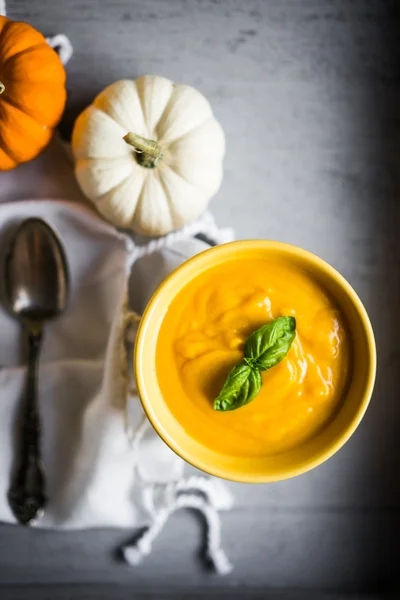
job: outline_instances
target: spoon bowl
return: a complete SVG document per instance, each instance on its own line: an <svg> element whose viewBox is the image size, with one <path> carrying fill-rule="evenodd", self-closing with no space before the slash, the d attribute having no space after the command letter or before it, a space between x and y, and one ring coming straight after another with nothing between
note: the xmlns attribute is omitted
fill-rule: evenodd
<svg viewBox="0 0 400 600"><path fill-rule="evenodd" d="M32 218L23 222L17 230L10 246L6 260L5 273L5 293L10 312L16 317L24 321L42 322L56 318L64 311L67 305L67 291L68 287L66 258L60 242L54 231L43 221L37 218Z"/></svg>

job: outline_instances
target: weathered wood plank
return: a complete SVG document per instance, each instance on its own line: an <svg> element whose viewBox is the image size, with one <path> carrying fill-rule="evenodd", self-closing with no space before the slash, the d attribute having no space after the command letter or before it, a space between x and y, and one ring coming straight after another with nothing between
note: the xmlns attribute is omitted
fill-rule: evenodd
<svg viewBox="0 0 400 600"><path fill-rule="evenodd" d="M242 584L255 589L293 588L385 592L398 583L396 558L399 551L400 527L400 512L382 514L378 511L354 512L274 511L249 508L248 511L233 511L223 516L223 538L224 546L235 566L234 572L225 578L207 572L198 560L200 525L190 514L182 513L172 518L165 531L155 543L153 553L145 559L140 568L128 567L111 551L130 539L128 532L112 530L96 530L72 533L19 530L18 535L12 526L3 526L1 533L1 584L6 585L23 583L27 585L54 584L129 584L134 589L148 589L153 592L168 585L185 590L194 587L233 590Z"/></svg>
<svg viewBox="0 0 400 600"><path fill-rule="evenodd" d="M24 586L10 587L0 589L3 600L55 600L126 600L131 597L137 600L150 599L149 590L145 588L136 589L129 586L107 586L37 586L28 588ZM295 590L283 591L273 591L265 588L257 590L246 587L239 587L229 591L229 600L383 600L381 595L362 595L316 592L308 590L301 592ZM216 590L212 591L208 588L197 587L188 593L179 588L169 586L156 590L156 597L161 600L169 599L178 600L204 600L204 598L220 599L227 598L225 590Z"/></svg>

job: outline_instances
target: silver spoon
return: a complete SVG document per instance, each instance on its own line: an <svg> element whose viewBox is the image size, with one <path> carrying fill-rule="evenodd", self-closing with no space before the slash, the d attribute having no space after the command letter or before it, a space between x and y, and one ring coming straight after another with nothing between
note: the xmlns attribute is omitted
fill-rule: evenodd
<svg viewBox="0 0 400 600"><path fill-rule="evenodd" d="M37 385L39 357L45 322L58 316L66 309L68 293L68 270L64 252L56 233L42 219L32 218L21 223L12 239L6 259L5 270L5 292L9 310L20 321L27 332L28 344L28 365L27 382L17 447L16 468L12 478L8 496L9 504L17 520L21 523L27 525L40 517L43 512L46 501L45 475L41 458L41 430L37 399Z"/></svg>

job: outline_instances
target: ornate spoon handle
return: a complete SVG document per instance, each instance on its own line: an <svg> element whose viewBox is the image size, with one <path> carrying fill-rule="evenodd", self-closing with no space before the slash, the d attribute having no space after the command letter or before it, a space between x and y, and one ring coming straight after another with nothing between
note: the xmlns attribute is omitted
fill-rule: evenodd
<svg viewBox="0 0 400 600"><path fill-rule="evenodd" d="M37 400L37 385L39 358L42 338L42 329L31 328L28 332L29 353L26 396L24 404L17 448L17 467L12 479L8 495L9 504L16 518L21 524L28 525L34 520L40 517L46 504L44 468L41 459L40 443L41 431Z"/></svg>

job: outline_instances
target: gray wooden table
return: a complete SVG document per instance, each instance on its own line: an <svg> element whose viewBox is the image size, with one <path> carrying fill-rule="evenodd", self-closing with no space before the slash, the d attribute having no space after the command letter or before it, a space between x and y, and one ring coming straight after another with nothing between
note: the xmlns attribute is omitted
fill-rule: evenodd
<svg viewBox="0 0 400 600"><path fill-rule="evenodd" d="M201 598L206 597L336 599L355 593L375 599L392 592L396 598L400 529L399 425L400 421L398 315L399 308L400 80L399 62L400 22L395 3L379 0L16 0L8 2L9 17L28 21L48 35L65 31L76 49L68 68L68 108L60 130L68 137L74 117L108 82L152 72L195 86L208 96L228 138L224 183L212 206L219 223L236 226L238 236L278 239L305 247L329 261L349 279L365 302L375 328L379 355L379 372L372 404L359 430L343 450L320 468L296 479L269 485L231 485L238 501L235 509L224 517L224 542L236 569L227 579L206 572L198 559L201 528L192 515L183 513L173 517L144 565L136 570L121 563L111 550L131 535L127 531L102 530L74 533L30 531L12 526L0 526L0 597L5 599L28 598Z"/></svg>

